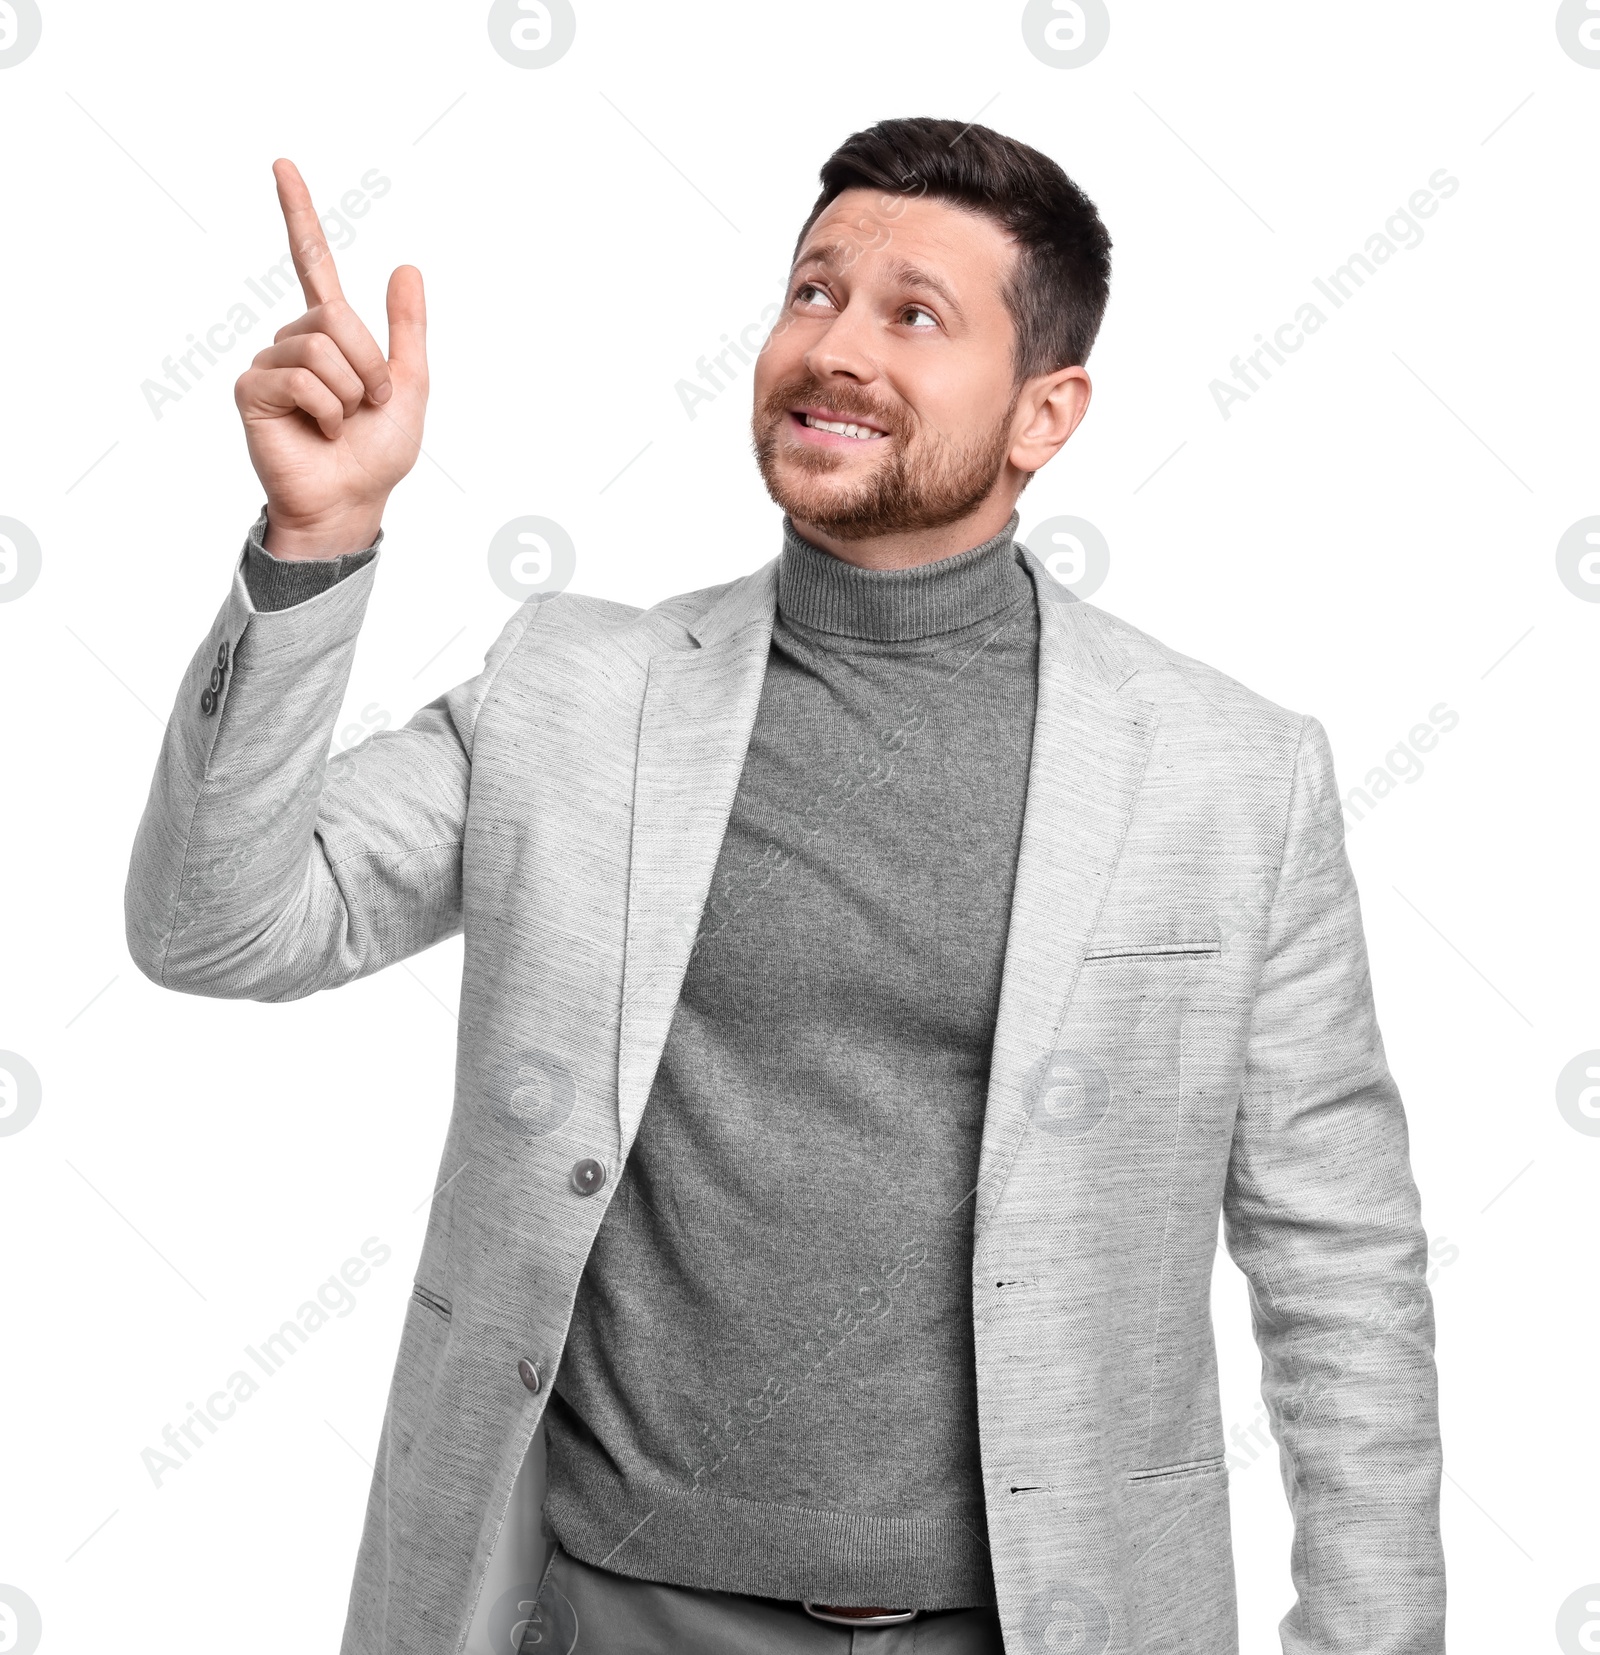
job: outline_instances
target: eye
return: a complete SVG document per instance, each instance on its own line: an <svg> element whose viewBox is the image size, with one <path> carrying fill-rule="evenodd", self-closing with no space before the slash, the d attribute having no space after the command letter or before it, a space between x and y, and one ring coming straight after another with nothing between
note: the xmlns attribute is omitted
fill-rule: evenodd
<svg viewBox="0 0 1600 1655"><path fill-rule="evenodd" d="M794 302L814 306L821 304L832 304L825 291L816 283L807 281L799 284L795 290ZM812 294L820 296L815 299L806 296Z"/></svg>
<svg viewBox="0 0 1600 1655"><path fill-rule="evenodd" d="M936 329L939 325L937 319L931 311L919 305L908 305L901 310L900 315L902 319L908 316L918 315L926 319L925 323L911 324L919 330L924 330L930 326Z"/></svg>

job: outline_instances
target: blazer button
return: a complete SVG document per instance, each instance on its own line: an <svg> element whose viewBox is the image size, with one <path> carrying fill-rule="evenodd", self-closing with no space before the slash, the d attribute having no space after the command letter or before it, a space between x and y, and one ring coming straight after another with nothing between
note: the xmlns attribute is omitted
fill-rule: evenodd
<svg viewBox="0 0 1600 1655"><path fill-rule="evenodd" d="M528 1391L534 1393L538 1392L541 1381L538 1369L534 1364L526 1359L520 1359L517 1365L518 1374Z"/></svg>
<svg viewBox="0 0 1600 1655"><path fill-rule="evenodd" d="M202 691L200 698L200 707L203 715L210 717L215 711L217 704L217 697L209 687Z"/></svg>
<svg viewBox="0 0 1600 1655"><path fill-rule="evenodd" d="M209 686L214 696L223 688L224 676L220 667L214 667L210 674Z"/></svg>
<svg viewBox="0 0 1600 1655"><path fill-rule="evenodd" d="M224 639L219 645L216 658L218 667L225 671L227 667L229 658L229 643Z"/></svg>
<svg viewBox="0 0 1600 1655"><path fill-rule="evenodd" d="M575 1192L582 1196L588 1196L599 1190L605 1182L606 1168L600 1160L593 1158L584 1158L575 1163L570 1174L570 1183Z"/></svg>

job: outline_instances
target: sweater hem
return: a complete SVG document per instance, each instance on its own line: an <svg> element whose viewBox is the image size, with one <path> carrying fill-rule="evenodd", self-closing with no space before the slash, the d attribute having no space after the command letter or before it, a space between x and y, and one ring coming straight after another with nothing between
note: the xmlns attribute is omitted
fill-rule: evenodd
<svg viewBox="0 0 1600 1655"><path fill-rule="evenodd" d="M634 1578L699 1589L776 1599L940 1610L996 1605L982 1514L928 1517L827 1510L765 1502L638 1481L595 1486L589 1478L580 1492L552 1479L544 1508L545 1523L564 1550L585 1563Z"/></svg>

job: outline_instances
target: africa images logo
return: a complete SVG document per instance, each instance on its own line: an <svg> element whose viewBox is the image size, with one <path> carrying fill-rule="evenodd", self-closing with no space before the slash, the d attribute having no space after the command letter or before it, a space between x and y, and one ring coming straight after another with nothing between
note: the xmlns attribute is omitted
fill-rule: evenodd
<svg viewBox="0 0 1600 1655"><path fill-rule="evenodd" d="M576 18L569 0L494 0L488 14L488 33L493 48L505 61L518 68L535 69L547 67L562 58L571 47L576 34Z"/></svg>
<svg viewBox="0 0 1600 1655"><path fill-rule="evenodd" d="M1105 0L1029 0L1022 11L1021 26L1024 40L1029 50L1037 59L1051 68L1072 69L1083 67L1099 56L1109 40L1110 18Z"/></svg>
<svg viewBox="0 0 1600 1655"><path fill-rule="evenodd" d="M16 66L29 57L38 45L42 34L42 18L35 0L0 0L0 70ZM0 1644L0 1650L8 1649L10 1645Z"/></svg>
<svg viewBox="0 0 1600 1655"><path fill-rule="evenodd" d="M186 336L186 346L162 358L160 379L148 377L141 382L140 390L155 421L162 420L168 403L177 403L206 377L206 367L215 367L261 319L251 303L258 304L264 313L297 286L292 251L257 274L242 278L247 297L236 299L219 321ZM320 213L319 220L331 251L342 251L353 244L358 232L351 220L365 217L374 202L388 194L392 184L375 166L361 175L358 185L344 192L337 205Z"/></svg>
<svg viewBox="0 0 1600 1655"><path fill-rule="evenodd" d="M31 1655L38 1649L42 1633L42 1617L35 1602L18 1587L0 1583L0 1655ZM0 11L6 9L0 3Z"/></svg>
<svg viewBox="0 0 1600 1655"><path fill-rule="evenodd" d="M1343 264L1310 280L1317 294L1302 301L1292 317L1275 328L1270 337L1256 333L1256 348L1234 356L1229 364L1233 382L1214 377L1208 388L1224 422L1232 417L1233 404L1247 402L1273 378L1273 364L1281 367L1330 321L1319 299L1335 311L1343 308L1402 251L1414 251L1425 239L1421 221L1434 217L1441 203L1457 194L1461 183L1442 166L1429 175L1427 186L1412 191L1405 204L1396 206L1380 228L1367 237L1361 249L1351 252Z"/></svg>
<svg viewBox="0 0 1600 1655"><path fill-rule="evenodd" d="M16 1052L0 1051L0 1137L14 1135L27 1127L38 1113L42 1097L42 1087L39 1075L29 1061ZM0 1644L0 1652L8 1646Z"/></svg>
<svg viewBox="0 0 1600 1655"><path fill-rule="evenodd" d="M263 1378L258 1379L243 1367L236 1368L200 1405L189 1399L178 1426L167 1421L160 1435L161 1447L145 1446L140 1458L156 1489L163 1488L163 1478L182 1469L228 1419L265 1387L330 1319L341 1319L353 1313L358 1302L353 1289L366 1285L374 1268L381 1267L391 1256L391 1248L374 1235L361 1243L359 1257L347 1257L336 1274L330 1275L290 1318L256 1345L245 1345L244 1352ZM0 1641L0 1655L9 1647Z"/></svg>
<svg viewBox="0 0 1600 1655"><path fill-rule="evenodd" d="M0 516L0 603L14 601L27 593L38 579L42 564L41 544L26 524L10 517Z"/></svg>
<svg viewBox="0 0 1600 1655"><path fill-rule="evenodd" d="M1600 68L1600 0L1562 0L1556 15L1556 34L1562 49L1573 61L1586 68Z"/></svg>

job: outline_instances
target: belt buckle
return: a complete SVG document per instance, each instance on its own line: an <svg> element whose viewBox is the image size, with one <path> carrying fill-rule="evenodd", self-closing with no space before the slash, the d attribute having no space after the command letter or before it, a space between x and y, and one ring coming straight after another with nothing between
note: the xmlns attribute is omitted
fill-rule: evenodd
<svg viewBox="0 0 1600 1655"><path fill-rule="evenodd" d="M820 1606L809 1600L802 1600L803 1610L814 1619L835 1625L853 1628L872 1628L906 1624L915 1620L921 1613L919 1609L899 1610L878 1610L858 1613L839 1606Z"/></svg>

